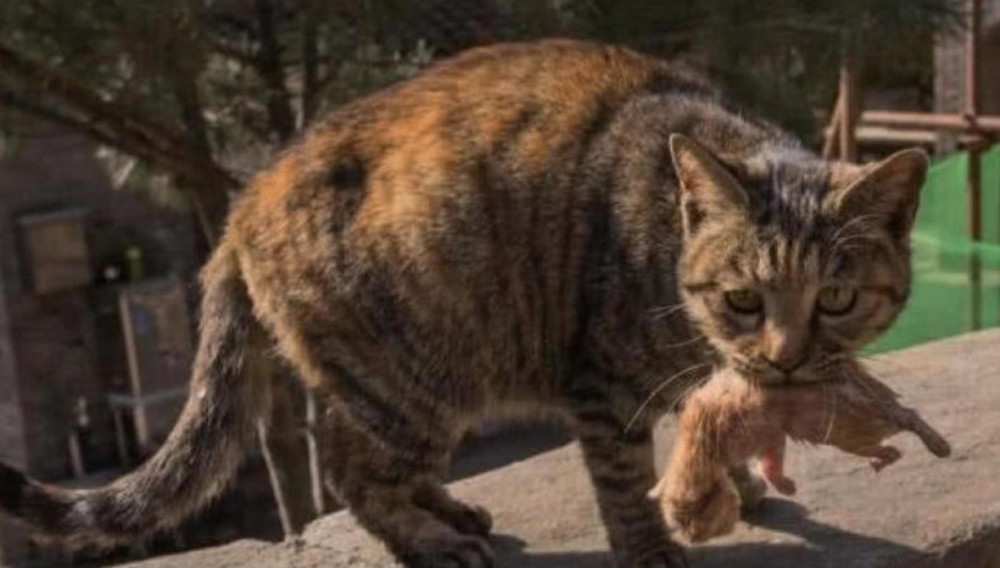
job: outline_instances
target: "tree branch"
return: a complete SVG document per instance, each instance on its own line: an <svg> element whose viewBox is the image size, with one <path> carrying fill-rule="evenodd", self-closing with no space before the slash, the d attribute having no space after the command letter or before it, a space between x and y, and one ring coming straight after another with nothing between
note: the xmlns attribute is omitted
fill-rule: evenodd
<svg viewBox="0 0 1000 568"><path fill-rule="evenodd" d="M4 98L10 104L35 115L67 125L97 140L167 171L197 188L196 200L213 223L221 223L227 208L225 191L239 189L241 181L214 161L207 146L203 119L197 101L187 93L180 97L189 101L182 104L182 113L196 133L192 138L185 137L118 101L106 101L74 77L31 60L0 43L0 73L7 74L39 94L51 98L61 110L56 110L53 106L25 100L6 89Z"/></svg>
<svg viewBox="0 0 1000 568"><path fill-rule="evenodd" d="M38 62L33 61L0 43L0 73L8 74L41 93L45 93L68 102L84 114L95 118L114 126L121 131L128 131L134 137L165 152L172 148L185 146L186 142L182 137L165 125L153 123L150 119L119 101L106 101L75 78L64 72L49 68Z"/></svg>
<svg viewBox="0 0 1000 568"><path fill-rule="evenodd" d="M76 130L102 144L122 150L125 144L99 128L83 120L39 103L36 99L30 99L20 96L13 92L5 89L0 89L0 105L6 106L54 123L60 124L71 129ZM141 149L137 148L132 153L141 152Z"/></svg>
<svg viewBox="0 0 1000 568"><path fill-rule="evenodd" d="M202 105L194 75L186 72L175 64L171 64L169 70L174 88L174 95L180 109L181 118L185 125L192 143L192 149L198 153L203 163L214 163ZM199 222L210 247L214 247L217 243L228 209L228 197L225 190L204 184L209 181L199 176L194 179L186 177L178 181L178 185L187 190L194 198Z"/></svg>
<svg viewBox="0 0 1000 568"><path fill-rule="evenodd" d="M36 98L26 98L6 89L0 89L0 104L22 111L26 113L67 127L89 137L95 141L137 158L152 166L173 174L176 178L187 182L182 184L190 194L198 213L204 234L210 243L215 243L228 207L227 190L234 190L240 187L241 182L210 159L202 156L186 156L182 154L165 153L132 136L129 132L118 130L42 103Z"/></svg>

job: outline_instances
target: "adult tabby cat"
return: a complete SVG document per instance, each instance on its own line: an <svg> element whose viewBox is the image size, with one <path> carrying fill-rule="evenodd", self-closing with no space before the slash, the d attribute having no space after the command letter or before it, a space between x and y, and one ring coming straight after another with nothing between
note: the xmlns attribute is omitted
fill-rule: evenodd
<svg viewBox="0 0 1000 568"><path fill-rule="evenodd" d="M333 113L252 182L230 215L223 241L204 271L201 338L186 409L166 444L138 470L101 489L70 491L40 484L9 468L0 469L0 507L51 536L75 543L115 543L176 524L224 486L254 435L254 420L267 414L274 352L292 365L325 405L322 434L328 483L353 514L408 567L491 567L488 513L452 499L440 483L450 452L464 430L488 415L557 410L576 427L617 563L628 568L678 566L684 562L648 492L655 482L651 441L652 423L720 360L761 381L821 381L889 325L907 298L909 277L907 238L928 160L921 151L903 151L872 167L823 162L775 127L729 110L702 79L625 49L570 40L479 48Z"/></svg>

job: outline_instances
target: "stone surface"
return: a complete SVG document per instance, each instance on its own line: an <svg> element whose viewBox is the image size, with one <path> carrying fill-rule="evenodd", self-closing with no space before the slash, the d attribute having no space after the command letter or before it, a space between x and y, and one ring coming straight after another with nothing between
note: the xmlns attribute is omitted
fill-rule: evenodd
<svg viewBox="0 0 1000 568"><path fill-rule="evenodd" d="M743 523L734 534L692 549L690 555L694 568L736 567L745 568L905 567L1000 568L1000 329L960 337L878 357L871 362L870 367L903 395L904 403L917 409L953 443L953 457L941 461L930 456L913 436L903 435L894 440L907 455L899 462L876 476L863 460L822 447L792 446L787 471L799 482L800 492L794 499L768 498L749 523ZM494 542L501 567L536 568L593 568L611 566L605 539L577 446L571 445L456 483L451 488L459 497L488 506L496 518ZM160 558L132 565L136 568L166 568L194 566L201 568L261 568L282 567L367 568L395 566L386 553L343 512L314 522L298 545L242 541L218 548Z"/></svg>

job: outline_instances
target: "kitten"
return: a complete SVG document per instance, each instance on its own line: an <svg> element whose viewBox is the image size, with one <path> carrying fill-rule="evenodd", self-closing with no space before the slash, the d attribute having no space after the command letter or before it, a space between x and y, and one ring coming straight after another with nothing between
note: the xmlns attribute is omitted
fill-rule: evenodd
<svg viewBox="0 0 1000 568"><path fill-rule="evenodd" d="M0 509L70 543L116 543L175 525L223 488L255 434L254 421L268 415L270 378L280 356L297 371L325 408L320 425L327 483L361 523L409 567L491 567L488 513L453 499L441 484L451 451L465 430L487 416L558 411L579 436L617 564L626 568L678 566L685 562L647 490L655 484L651 428L720 359L763 382L813 382L836 374L840 362L887 327L902 307L909 289L909 233L927 164L925 153L905 150L870 168L822 161L781 130L726 106L707 82L688 72L623 48L559 40L478 48L331 114L252 181L230 214L223 241L203 272L202 331L186 409L165 445L138 470L101 489L70 491L42 485L7 467L0 468Z"/></svg>
<svg viewBox="0 0 1000 568"><path fill-rule="evenodd" d="M762 388L749 382L731 369L721 370L687 399L678 426L678 433L665 474L649 495L660 500L664 514L675 528L693 543L730 533L739 517L740 497L727 469L760 455L764 476L783 494L793 494L797 486L782 472L786 439L834 446L846 452L868 458L876 472L896 461L903 455L894 446L882 444L885 439L905 430L917 434L930 452L942 458L950 454L950 445L914 411L899 404L896 394L857 364L844 365L842 380L815 384Z"/></svg>

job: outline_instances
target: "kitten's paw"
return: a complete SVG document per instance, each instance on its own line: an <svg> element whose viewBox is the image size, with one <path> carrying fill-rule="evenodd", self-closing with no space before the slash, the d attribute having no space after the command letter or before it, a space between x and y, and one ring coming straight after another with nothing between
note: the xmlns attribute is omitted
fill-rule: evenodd
<svg viewBox="0 0 1000 568"><path fill-rule="evenodd" d="M641 559L635 564L633 568L689 568L689 564L687 560L686 555L682 547L671 543L669 547L646 556Z"/></svg>
<svg viewBox="0 0 1000 568"><path fill-rule="evenodd" d="M419 541L415 544L413 549L400 555L403 564L408 568L492 568L496 565L493 552L490 546L482 537L464 536L444 537Z"/></svg>
<svg viewBox="0 0 1000 568"><path fill-rule="evenodd" d="M870 463L875 472L879 472L884 468L896 462L902 457L902 453L894 446L881 446L872 452L873 454Z"/></svg>
<svg viewBox="0 0 1000 568"><path fill-rule="evenodd" d="M663 502L665 516L671 529L678 533L691 543L697 543L732 532L740 518L740 497L731 482L727 479L725 483L716 483L709 492L694 500L678 498L668 499Z"/></svg>
<svg viewBox="0 0 1000 568"><path fill-rule="evenodd" d="M771 483L780 494L790 496L795 495L797 491L797 484L791 479L783 476L771 478L769 479Z"/></svg>

